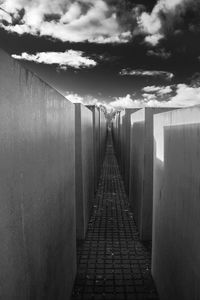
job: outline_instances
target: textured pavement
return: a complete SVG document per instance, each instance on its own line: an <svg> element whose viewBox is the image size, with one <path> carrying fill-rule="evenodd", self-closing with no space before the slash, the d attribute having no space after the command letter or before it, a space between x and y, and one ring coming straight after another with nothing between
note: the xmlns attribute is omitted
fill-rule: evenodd
<svg viewBox="0 0 200 300"><path fill-rule="evenodd" d="M156 291L150 272L150 251L139 241L137 229L134 220L128 201L113 148L111 137L109 134L105 159L97 193L93 204L93 208L85 241L78 246L78 267L76 280L72 296L72 300L106 299L111 300L118 300L128 299L132 300L149 299L159 300Z"/></svg>

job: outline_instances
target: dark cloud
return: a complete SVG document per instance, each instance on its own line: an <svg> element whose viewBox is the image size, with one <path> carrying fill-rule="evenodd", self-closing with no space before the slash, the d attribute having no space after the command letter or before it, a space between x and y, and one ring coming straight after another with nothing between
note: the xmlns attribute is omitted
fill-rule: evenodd
<svg viewBox="0 0 200 300"><path fill-rule="evenodd" d="M163 48L159 49L152 49L147 51L147 55L150 56L154 56L159 57L163 59L167 59L171 56L171 52L167 51Z"/></svg>
<svg viewBox="0 0 200 300"><path fill-rule="evenodd" d="M200 87L200 72L195 72L191 78L190 80L190 84L191 86L196 88L199 87Z"/></svg>
<svg viewBox="0 0 200 300"><path fill-rule="evenodd" d="M199 31L200 4L200 0L173 0L175 1L167 0L158 0L154 7L150 13L144 11L140 16L139 21L139 25L141 29L146 35L145 41L155 46L164 38L166 38L179 32L192 31L194 32Z"/></svg>

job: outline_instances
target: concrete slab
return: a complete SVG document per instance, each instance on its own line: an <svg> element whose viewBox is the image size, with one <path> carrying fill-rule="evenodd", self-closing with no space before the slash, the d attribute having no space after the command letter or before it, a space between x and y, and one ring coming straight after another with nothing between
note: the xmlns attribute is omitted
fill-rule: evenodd
<svg viewBox="0 0 200 300"><path fill-rule="evenodd" d="M75 213L75 130L74 105L45 83L23 67L2 50L0 50L0 103L0 200L0 268L1 272L0 281L0 298L5 300L50 299L70 299L71 292L76 272L76 236Z"/></svg>
<svg viewBox="0 0 200 300"><path fill-rule="evenodd" d="M93 139L94 165L94 179L95 191L96 191L100 175L100 158L99 160L100 154L100 132L99 123L100 125L99 117L100 117L99 113L99 109L94 105L87 105L87 109L88 108L92 111L93 117Z"/></svg>
<svg viewBox="0 0 200 300"><path fill-rule="evenodd" d="M100 162L101 168L105 155L106 146L107 132L107 123L104 111L102 108L99 108L99 118L100 122L99 126L100 130Z"/></svg>
<svg viewBox="0 0 200 300"><path fill-rule="evenodd" d="M89 219L89 215L92 201L94 196L94 163L93 140L93 116L91 111L83 105L79 103L75 103L75 137L76 159L76 220L76 224L77 240L84 239L87 229Z"/></svg>
<svg viewBox="0 0 200 300"><path fill-rule="evenodd" d="M119 125L120 115L120 111L118 111L115 116L113 122L112 132L113 140L114 147L117 157L119 153Z"/></svg>
<svg viewBox="0 0 200 300"><path fill-rule="evenodd" d="M170 299L175 300L180 299L184 300L193 299L200 299L200 255L200 241L199 237L200 221L200 191L199 187L200 179L200 106L178 110L165 113L154 116L154 186L153 209L153 250L152 271L161 300L166 300Z"/></svg>
<svg viewBox="0 0 200 300"><path fill-rule="evenodd" d="M121 111L120 110L119 121L119 148L117 157L120 169L121 174L123 177L123 161L122 157L123 157L122 155L124 147L124 133L123 118L125 114L125 110Z"/></svg>
<svg viewBox="0 0 200 300"><path fill-rule="evenodd" d="M125 109L125 114L123 117L124 136L123 150L122 154L123 166L123 176L125 188L127 195L129 194L129 182L130 164L130 137L131 119L131 114L139 110L141 108L132 108L130 109Z"/></svg>
<svg viewBox="0 0 200 300"><path fill-rule="evenodd" d="M136 222L139 232L140 239L146 241L152 239L152 214L153 192L153 117L155 114L170 110L173 108L144 108L139 110L131 115L131 125L130 134L131 138L130 147L131 148L130 155L130 176L129 199L131 206L133 210Z"/></svg>

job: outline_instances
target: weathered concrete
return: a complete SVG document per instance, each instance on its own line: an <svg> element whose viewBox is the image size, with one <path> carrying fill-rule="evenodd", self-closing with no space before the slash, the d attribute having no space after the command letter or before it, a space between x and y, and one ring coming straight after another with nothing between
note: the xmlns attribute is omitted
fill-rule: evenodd
<svg viewBox="0 0 200 300"><path fill-rule="evenodd" d="M112 122L113 123L112 132L113 142L115 151L117 156L118 156L119 152L119 127L120 115L120 111L118 111L115 116Z"/></svg>
<svg viewBox="0 0 200 300"><path fill-rule="evenodd" d="M94 161L94 179L95 191L96 191L100 175L100 158L99 160L100 154L100 132L99 123L100 125L99 116L100 118L99 109L94 105L87 105L88 108L92 111L93 117L93 143Z"/></svg>
<svg viewBox="0 0 200 300"><path fill-rule="evenodd" d="M131 119L131 114L139 110L141 108L132 108L130 109L125 109L125 114L124 114L122 123L123 129L123 146L122 150L123 172L123 176L125 187L125 189L128 196L129 192L129 182L130 164L130 137Z"/></svg>
<svg viewBox="0 0 200 300"><path fill-rule="evenodd" d="M105 116L104 110L101 108L99 108L99 120L100 136L100 165L102 166L105 155L106 144L107 134L107 122Z"/></svg>
<svg viewBox="0 0 200 300"><path fill-rule="evenodd" d="M136 112L131 115L131 127L130 134L131 138L130 147L131 148L130 155L130 179L129 198L135 217L136 222L138 227L140 239L145 241L146 240L152 240L152 214L153 192L153 117L155 114L170 110L172 108L143 108Z"/></svg>
<svg viewBox="0 0 200 300"><path fill-rule="evenodd" d="M5 300L50 299L69 299L75 275L76 266L75 215L75 150L74 105L31 73L23 68L19 63L10 58L4 51L0 50L0 157L0 235L1 239L0 248L0 298Z"/></svg>
<svg viewBox="0 0 200 300"><path fill-rule="evenodd" d="M118 147L119 145L118 153L117 157L120 169L120 171L123 177L123 163L122 156L124 144L124 131L123 122L123 118L125 114L125 110L122 111L120 111L119 118L119 132L118 137L119 135L119 140Z"/></svg>
<svg viewBox="0 0 200 300"><path fill-rule="evenodd" d="M154 116L154 187L153 210L153 252L152 271L160 296L160 300L175 300L179 299L184 300L195 300L200 299L200 254L200 192L199 184L200 178L200 106L191 108L178 110L165 113Z"/></svg>
<svg viewBox="0 0 200 300"><path fill-rule="evenodd" d="M92 199L94 195L94 163L93 140L93 119L92 112L82 104L76 102L75 107L75 136L76 158L76 219L76 223L77 239L84 239L86 232L89 218L89 214L91 206Z"/></svg>

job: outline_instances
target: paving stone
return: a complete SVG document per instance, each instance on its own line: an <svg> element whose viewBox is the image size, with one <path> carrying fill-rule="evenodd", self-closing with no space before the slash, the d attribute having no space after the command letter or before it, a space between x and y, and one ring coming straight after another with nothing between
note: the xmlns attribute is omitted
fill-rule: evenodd
<svg viewBox="0 0 200 300"><path fill-rule="evenodd" d="M112 144L111 134L109 135L107 145L106 154L96 196L93 203L93 208L85 241L78 243L77 255L78 266L77 275L72 296L72 300L77 300L92 299L96 300L101 299L138 300L142 299L146 300L150 299L159 300L150 271L151 263L151 247L150 243L143 244L139 241L139 237L133 215L130 209L129 203L127 198Z"/></svg>

